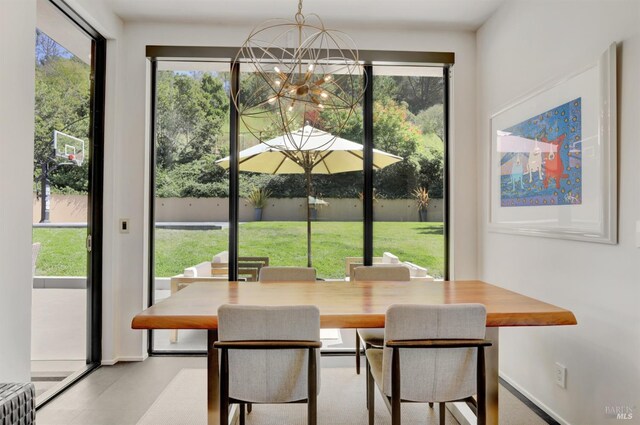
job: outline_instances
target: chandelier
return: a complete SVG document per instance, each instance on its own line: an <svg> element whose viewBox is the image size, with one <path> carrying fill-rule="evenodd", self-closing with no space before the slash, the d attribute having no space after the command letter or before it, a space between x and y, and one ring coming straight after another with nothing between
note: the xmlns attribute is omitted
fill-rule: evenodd
<svg viewBox="0 0 640 425"><path fill-rule="evenodd" d="M355 43L347 34L339 31L327 29L318 15L312 14L305 16L302 12L302 1L299 0L294 20L275 19L266 21L254 28L240 49L235 59L241 66L240 90L232 97L244 129L262 144L276 136L287 137L286 149L302 151L313 138L316 129L334 135L332 139L324 139L323 144L328 147L342 131L358 106L363 95L366 83ZM315 150L323 147L312 143ZM279 144L275 149L282 149L283 144Z"/></svg>

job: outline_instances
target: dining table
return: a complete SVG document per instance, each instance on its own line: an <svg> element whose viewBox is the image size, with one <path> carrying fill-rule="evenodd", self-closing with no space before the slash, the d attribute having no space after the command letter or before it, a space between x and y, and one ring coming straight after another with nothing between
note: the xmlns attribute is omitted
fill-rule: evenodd
<svg viewBox="0 0 640 425"><path fill-rule="evenodd" d="M132 329L199 329L208 331L207 346L207 415L209 425L219 425L219 363L217 350L212 345L217 339L217 311L220 306L227 304L273 306L294 305L315 305L319 308L321 328L353 329L358 328L384 328L386 310L393 304L410 304L433 305L469 303L480 303L486 306L486 338L492 341L492 346L486 350L486 376L487 424L499 424L499 331L503 327L560 326L577 324L574 314L568 310L479 280L455 280L428 282L394 282L366 281L271 282L267 283L214 281L194 283L139 313L132 320Z"/></svg>

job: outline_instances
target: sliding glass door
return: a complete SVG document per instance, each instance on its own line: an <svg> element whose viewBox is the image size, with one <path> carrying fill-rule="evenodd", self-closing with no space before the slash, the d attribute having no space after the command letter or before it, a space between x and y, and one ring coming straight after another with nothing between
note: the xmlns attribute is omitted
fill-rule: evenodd
<svg viewBox="0 0 640 425"><path fill-rule="evenodd" d="M35 384L38 406L43 403L99 364L101 356L101 284L103 132L105 40L62 2L39 1L37 5L35 105L33 227L32 364L32 380Z"/></svg>

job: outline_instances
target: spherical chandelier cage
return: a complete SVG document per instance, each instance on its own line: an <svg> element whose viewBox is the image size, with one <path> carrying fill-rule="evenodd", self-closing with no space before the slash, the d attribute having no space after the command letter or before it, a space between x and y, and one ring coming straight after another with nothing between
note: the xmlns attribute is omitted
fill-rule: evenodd
<svg viewBox="0 0 640 425"><path fill-rule="evenodd" d="M366 85L363 67L353 40L345 33L325 28L319 16L311 14L306 17L301 14L301 3L294 21L278 19L266 21L256 27L243 44L235 59L242 66L246 65L248 73L243 73L239 92L232 97L242 122L247 131L260 142L268 144L273 137L285 136L285 143L271 146L275 149L297 151L328 149L344 128L362 99ZM327 139L326 132L334 136Z"/></svg>

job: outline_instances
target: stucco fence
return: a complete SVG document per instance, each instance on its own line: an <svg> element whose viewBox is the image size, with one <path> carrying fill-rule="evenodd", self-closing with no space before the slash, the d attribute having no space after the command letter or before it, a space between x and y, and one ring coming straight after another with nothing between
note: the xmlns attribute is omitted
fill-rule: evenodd
<svg viewBox="0 0 640 425"><path fill-rule="evenodd" d="M228 220L228 198L157 198L155 211L157 222L223 222ZM51 200L50 222L55 223L77 223L86 222L87 212L87 197L80 195L61 195L53 194ZM420 221L415 199L382 199L374 202L374 219L378 221ZM305 198L271 198L263 211L263 221L302 221L306 219L306 211ZM329 205L319 207L317 217L318 221L362 221L362 201L355 199L324 198ZM443 208L444 204L442 199L432 199L428 206L427 220L431 222L443 222ZM254 208L243 198L240 202L239 221L254 221ZM40 202L34 195L33 204L33 223L40 221Z"/></svg>

